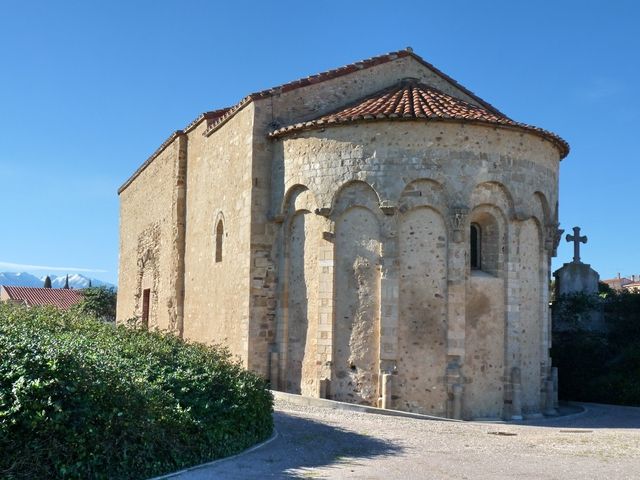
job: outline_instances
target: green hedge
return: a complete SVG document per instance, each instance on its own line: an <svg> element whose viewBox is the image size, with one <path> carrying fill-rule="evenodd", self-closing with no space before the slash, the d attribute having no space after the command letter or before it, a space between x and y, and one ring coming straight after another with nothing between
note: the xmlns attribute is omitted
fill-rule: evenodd
<svg viewBox="0 0 640 480"><path fill-rule="evenodd" d="M561 323L567 327L564 331L554 331L552 352L553 364L558 367L559 379L559 395L561 399L636 406L640 406L640 293L618 292L603 288L600 295L573 294L561 297L553 303L554 323ZM604 316L604 329L590 331L580 318L592 310L600 310Z"/></svg>
<svg viewBox="0 0 640 480"><path fill-rule="evenodd" d="M65 312L44 308L25 308L0 304L0 478L14 479L65 478L146 478L233 454L269 437L272 431L272 397L264 381L256 375L246 371L222 348L187 343L173 336L103 323L79 312Z"/></svg>

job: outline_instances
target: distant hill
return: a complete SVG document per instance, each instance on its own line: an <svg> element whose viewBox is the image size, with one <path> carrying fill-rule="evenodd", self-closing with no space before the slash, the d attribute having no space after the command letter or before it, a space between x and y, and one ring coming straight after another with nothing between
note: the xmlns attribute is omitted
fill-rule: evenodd
<svg viewBox="0 0 640 480"><path fill-rule="evenodd" d="M39 277L25 272L20 273L12 272L0 272L0 285L20 286L31 287L43 287L46 276ZM114 287L112 284L96 279L87 277L80 274L69 274L69 286L75 289L88 288L90 280L93 287L101 286ZM53 275L48 275L51 279L53 288L60 288L64 287L66 275L59 276Z"/></svg>
<svg viewBox="0 0 640 480"><path fill-rule="evenodd" d="M69 274L69 286L74 289L87 288L89 285L90 280L93 287L103 286L112 287L114 286L106 282L101 281L97 279L90 279L90 278L80 274ZM51 279L53 288L60 288L64 287L66 274L65 276L59 276L49 275ZM44 276L40 279L43 284L46 276Z"/></svg>
<svg viewBox="0 0 640 480"><path fill-rule="evenodd" d="M0 275L0 285L16 286L33 287L43 287L43 281L37 277L28 273L2 272Z"/></svg>

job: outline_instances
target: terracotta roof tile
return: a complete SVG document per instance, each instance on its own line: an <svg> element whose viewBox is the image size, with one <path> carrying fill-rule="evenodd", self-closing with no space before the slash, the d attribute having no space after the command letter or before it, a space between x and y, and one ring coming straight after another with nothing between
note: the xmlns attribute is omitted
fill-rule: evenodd
<svg viewBox="0 0 640 480"><path fill-rule="evenodd" d="M67 309L81 301L83 296L81 290L67 289L45 288L10 286L2 286L12 301L22 303L28 306L38 306L49 305L54 306L60 309Z"/></svg>
<svg viewBox="0 0 640 480"><path fill-rule="evenodd" d="M204 134L209 135L220 127L247 104L255 100L272 96L281 93L285 93L306 86L319 83L346 75L356 71L366 69L405 57L411 57L426 67L445 79L489 110L500 115L500 111L444 73L415 53L411 48L384 54L313 75L264 90L252 93L242 99L239 103L232 107L223 115L211 123Z"/></svg>
<svg viewBox="0 0 640 480"><path fill-rule="evenodd" d="M227 107L221 109L205 112L201 114L197 117L189 124L183 129L184 133L187 133L192 130L204 120L206 120L209 124L217 120L228 112L232 107Z"/></svg>
<svg viewBox="0 0 640 480"><path fill-rule="evenodd" d="M562 138L548 131L532 126L514 121L502 114L451 96L441 91L412 79L407 79L392 87L383 90L356 102L350 106L312 120L278 129L271 133L272 138L293 132L324 127L330 125L370 121L391 120L454 121L486 124L521 129L540 136L553 143L560 150L562 158L568 154L569 146Z"/></svg>

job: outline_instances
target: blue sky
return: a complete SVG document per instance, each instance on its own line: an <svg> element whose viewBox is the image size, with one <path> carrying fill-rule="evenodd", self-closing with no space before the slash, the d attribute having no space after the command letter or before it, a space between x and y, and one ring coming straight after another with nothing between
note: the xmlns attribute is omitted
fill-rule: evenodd
<svg viewBox="0 0 640 480"><path fill-rule="evenodd" d="M414 51L516 120L553 130L571 143L572 153L561 164L560 219L565 231L578 224L590 239L582 257L606 278L618 273L640 273L640 225L635 198L640 180L640 101L636 92L640 71L640 3L629 1L448 2L402 1L247 2L181 1L3 1L0 7L0 197L3 201L0 241L0 271L35 270L24 265L60 268L49 272L78 271L113 283L117 282L118 244L118 199L116 190L171 132L184 126L203 111L234 104L246 94L361 59L412 46ZM563 240L554 269L572 258L572 247Z"/></svg>

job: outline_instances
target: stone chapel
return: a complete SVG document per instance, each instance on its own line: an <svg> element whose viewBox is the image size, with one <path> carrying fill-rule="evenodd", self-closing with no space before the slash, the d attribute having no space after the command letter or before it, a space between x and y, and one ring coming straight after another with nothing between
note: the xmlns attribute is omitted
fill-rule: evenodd
<svg viewBox="0 0 640 480"><path fill-rule="evenodd" d="M249 368L268 378L273 389L316 397L455 418L518 418L552 411L548 286L551 259L558 244L558 163L569 153L569 144L551 132L513 120L407 48L249 95L232 107L203 113L186 127L173 133L120 188L120 256L117 317L120 322L136 317L147 328L168 330L193 341L224 344Z"/></svg>

